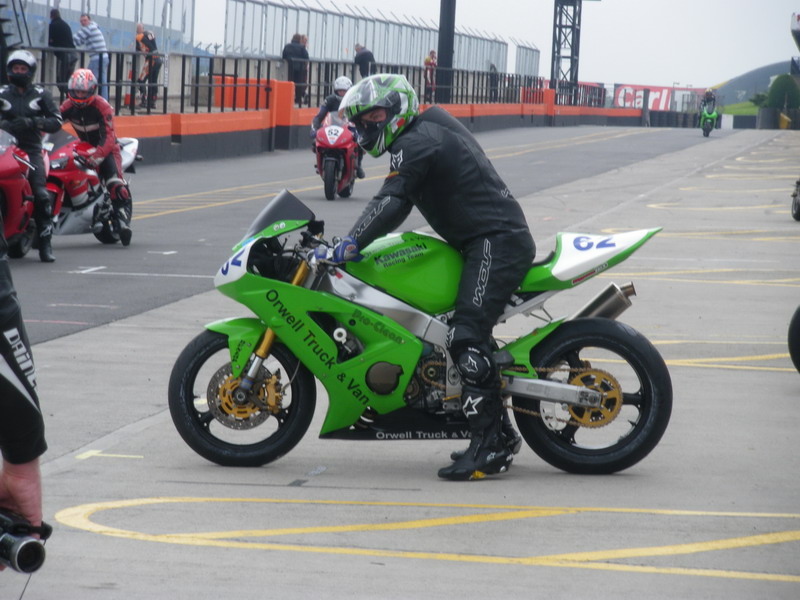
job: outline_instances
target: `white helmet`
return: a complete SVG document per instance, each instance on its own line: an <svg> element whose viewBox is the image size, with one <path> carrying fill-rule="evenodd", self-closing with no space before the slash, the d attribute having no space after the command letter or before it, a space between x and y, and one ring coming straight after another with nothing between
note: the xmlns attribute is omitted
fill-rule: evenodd
<svg viewBox="0 0 800 600"><path fill-rule="evenodd" d="M345 76L341 76L336 79L333 86L334 92L345 91L349 90L352 86L352 82L349 78Z"/></svg>

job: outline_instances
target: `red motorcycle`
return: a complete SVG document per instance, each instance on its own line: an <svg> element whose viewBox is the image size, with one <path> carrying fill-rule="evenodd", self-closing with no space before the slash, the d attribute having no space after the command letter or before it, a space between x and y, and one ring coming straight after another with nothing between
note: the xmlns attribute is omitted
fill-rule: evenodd
<svg viewBox="0 0 800 600"><path fill-rule="evenodd" d="M33 197L31 187L27 177L29 170L33 168L26 153L16 146L16 138L7 132L0 130L0 206L4 227L4 234L8 244L8 256L12 258L21 258L31 249L36 231L33 219Z"/></svg>
<svg viewBox="0 0 800 600"><path fill-rule="evenodd" d="M327 200L334 200L336 194L343 198L349 197L352 193L355 183L358 158L358 145L355 139L347 121L340 119L335 113L329 113L316 133L315 142L312 149L316 154L317 158L316 170L323 179L325 196Z"/></svg>
<svg viewBox="0 0 800 600"><path fill-rule="evenodd" d="M63 235L91 233L103 244L114 244L120 241L119 225L115 216L109 192L95 169L80 158L94 149L89 143L81 141L63 132L46 137L50 155L50 168L47 180L47 189L59 218L54 222L54 235ZM138 140L134 138L119 138L122 167L126 173L135 172L135 161L142 159L138 154ZM132 201L128 200L126 210L128 217L132 216L133 209Z"/></svg>

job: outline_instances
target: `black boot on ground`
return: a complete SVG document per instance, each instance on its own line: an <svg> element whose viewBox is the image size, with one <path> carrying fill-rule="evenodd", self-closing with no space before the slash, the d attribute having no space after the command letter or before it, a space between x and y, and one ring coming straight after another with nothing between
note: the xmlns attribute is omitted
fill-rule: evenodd
<svg viewBox="0 0 800 600"><path fill-rule="evenodd" d="M514 429L506 410L502 411L503 420L501 430L501 439L506 448L513 454L517 454L520 452L523 440L520 434ZM465 454L467 449L453 451L450 456L451 460L455 461Z"/></svg>
<svg viewBox="0 0 800 600"><path fill-rule="evenodd" d="M50 263L55 261L55 257L52 250L51 235L46 237L39 237L39 248L38 250L41 263L42 262Z"/></svg>
<svg viewBox="0 0 800 600"><path fill-rule="evenodd" d="M130 219L125 209L123 208L116 208L114 210L117 223L120 240L123 246L127 246L130 244L132 236L132 231L129 223Z"/></svg>
<svg viewBox="0 0 800 600"><path fill-rule="evenodd" d="M505 472L509 467L513 459L513 453L504 443L501 432L502 416L502 401L498 391L480 390L465 385L462 393L463 409L468 419L471 437L470 447L453 464L439 470L438 477L445 479L459 481L482 479L487 475Z"/></svg>

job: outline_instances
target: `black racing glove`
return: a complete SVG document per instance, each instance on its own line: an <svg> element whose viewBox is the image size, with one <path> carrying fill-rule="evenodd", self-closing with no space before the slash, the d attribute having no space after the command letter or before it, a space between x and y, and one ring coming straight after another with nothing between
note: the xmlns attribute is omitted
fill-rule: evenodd
<svg viewBox="0 0 800 600"><path fill-rule="evenodd" d="M24 132L30 130L36 130L36 124L33 118L20 117L16 117L10 121L10 128L11 132L16 134Z"/></svg>

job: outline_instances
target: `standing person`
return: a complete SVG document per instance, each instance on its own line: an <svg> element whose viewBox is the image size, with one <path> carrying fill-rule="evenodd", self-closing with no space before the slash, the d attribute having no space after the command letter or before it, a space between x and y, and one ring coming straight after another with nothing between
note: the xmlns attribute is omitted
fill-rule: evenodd
<svg viewBox="0 0 800 600"><path fill-rule="evenodd" d="M162 64L162 59L157 54L157 46L154 33L145 29L142 23L136 24L136 45L138 51L144 53L144 63L138 79L141 96L141 107L152 109L156 108L156 104L158 91L158 78Z"/></svg>
<svg viewBox="0 0 800 600"><path fill-rule="evenodd" d="M298 32L292 36L291 41L284 46L282 54L283 60L287 61L289 80L295 82L295 102L298 106L302 106L302 102L305 91L307 79L307 69L309 57L308 52L301 42L302 36Z"/></svg>
<svg viewBox="0 0 800 600"><path fill-rule="evenodd" d="M359 43L355 43L355 49L356 53L354 59L354 63L358 66L360 74L362 78L370 76L371 66L375 61L374 57L372 52Z"/></svg>
<svg viewBox="0 0 800 600"><path fill-rule="evenodd" d="M57 83L62 95L66 94L66 83L75 68L78 58L74 43L72 30L69 25L61 18L59 9L52 9L50 12L50 19L48 41L49 46L57 48L66 48L72 50L62 50L54 52L56 59L56 73Z"/></svg>
<svg viewBox="0 0 800 600"><path fill-rule="evenodd" d="M103 34L96 23L93 22L87 13L83 13L80 17L81 29L73 37L76 47L85 46L89 52L90 58L88 68L94 73L99 85L99 94L108 101L107 72L109 64L106 43Z"/></svg>
<svg viewBox="0 0 800 600"><path fill-rule="evenodd" d="M129 189L122 170L120 150L113 124L114 111L108 102L96 93L98 85L93 73L87 69L78 69L72 74L68 86L68 96L60 108L60 113L65 120L69 121L80 139L94 146L91 152L81 158L98 172L110 194L121 242L125 247L130 244L132 233L130 226L130 216L127 207L132 201Z"/></svg>
<svg viewBox="0 0 800 600"><path fill-rule="evenodd" d="M42 525L42 490L39 458L47 449L44 432L44 424L37 394L34 361L7 259L7 244L3 235L2 220L0 215L0 451L2 455L2 468L0 472L0 505L22 516L34 526Z"/></svg>
<svg viewBox="0 0 800 600"><path fill-rule="evenodd" d="M425 77L425 81L424 102L429 103L433 102L436 85L435 78L435 73L437 65L437 60L436 51L432 49L424 61Z"/></svg>
<svg viewBox="0 0 800 600"><path fill-rule="evenodd" d="M468 450L452 454L454 463L439 470L439 477L452 480L481 479L484 475L504 472L509 467L521 441L505 415L501 395L501 377L493 356L492 331L508 300L529 269L536 250L522 210L474 137L454 117L436 105L420 114L417 95L403 75L379 74L360 81L344 97L339 110L356 126L362 147L376 158L389 149L391 172L349 233L333 248L332 261L341 262L357 258L359 249L400 226L415 205L436 232L463 255L464 263L446 345L462 380L462 409L468 420L471 438Z"/></svg>
<svg viewBox="0 0 800 600"><path fill-rule="evenodd" d="M53 207L46 189L46 179L42 149L42 132L55 133L61 129L62 121L60 113L50 93L40 86L32 84L37 65L34 55L25 50L16 50L9 55L6 67L9 84L0 88L0 127L16 137L18 146L27 153L33 168L29 170L28 176L34 198L34 220L39 238L39 254L41 262L52 262L56 259L53 254L51 242L53 230Z"/></svg>
<svg viewBox="0 0 800 600"><path fill-rule="evenodd" d="M489 72L489 77L490 101L495 103L498 99L498 72L496 67L494 63L490 63Z"/></svg>

